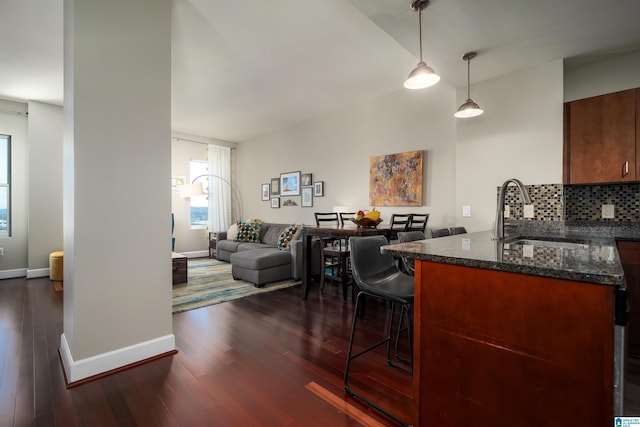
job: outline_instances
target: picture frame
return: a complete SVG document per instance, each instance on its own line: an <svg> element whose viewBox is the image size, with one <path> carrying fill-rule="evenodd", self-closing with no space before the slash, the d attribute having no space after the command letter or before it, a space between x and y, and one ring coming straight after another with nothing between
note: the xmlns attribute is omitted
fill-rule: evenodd
<svg viewBox="0 0 640 427"><path fill-rule="evenodd" d="M323 197L324 195L324 181L317 181L314 183L313 190L313 196L316 197Z"/></svg>
<svg viewBox="0 0 640 427"><path fill-rule="evenodd" d="M301 186L312 186L313 181L312 180L312 174L310 173L306 173L308 174L302 174L301 177Z"/></svg>
<svg viewBox="0 0 640 427"><path fill-rule="evenodd" d="M300 191L301 173L299 170L294 172L280 173L280 196L300 196Z"/></svg>
<svg viewBox="0 0 640 427"><path fill-rule="evenodd" d="M266 183L265 183L261 185L261 200L264 201L268 201L270 198L270 184Z"/></svg>
<svg viewBox="0 0 640 427"><path fill-rule="evenodd" d="M280 208L280 198L278 197L275 197L271 198L271 208Z"/></svg>
<svg viewBox="0 0 640 427"><path fill-rule="evenodd" d="M303 187L301 190L301 206L304 207L312 207L313 205L313 188L311 187Z"/></svg>
<svg viewBox="0 0 640 427"><path fill-rule="evenodd" d="M274 196L280 195L280 179L278 178L271 178L270 185L271 185L270 192L271 195Z"/></svg>

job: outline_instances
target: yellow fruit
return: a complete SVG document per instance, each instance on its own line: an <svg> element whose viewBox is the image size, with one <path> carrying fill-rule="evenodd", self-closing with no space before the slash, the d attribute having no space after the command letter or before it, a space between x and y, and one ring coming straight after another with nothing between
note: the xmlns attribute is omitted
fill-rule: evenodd
<svg viewBox="0 0 640 427"><path fill-rule="evenodd" d="M371 219L374 221L378 221L380 217L380 212L374 209L373 210L367 213L366 213L364 217Z"/></svg>

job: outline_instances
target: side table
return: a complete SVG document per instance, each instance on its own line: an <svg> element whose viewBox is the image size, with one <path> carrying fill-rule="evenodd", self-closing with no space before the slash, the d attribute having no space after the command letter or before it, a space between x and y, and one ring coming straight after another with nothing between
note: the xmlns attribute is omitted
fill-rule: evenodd
<svg viewBox="0 0 640 427"><path fill-rule="evenodd" d="M218 233L216 232L209 232L209 258L214 258L216 257L216 253L217 241Z"/></svg>
<svg viewBox="0 0 640 427"><path fill-rule="evenodd" d="M172 283L173 285L181 283L184 283L188 281L187 272L187 257L184 255L178 253L172 252Z"/></svg>

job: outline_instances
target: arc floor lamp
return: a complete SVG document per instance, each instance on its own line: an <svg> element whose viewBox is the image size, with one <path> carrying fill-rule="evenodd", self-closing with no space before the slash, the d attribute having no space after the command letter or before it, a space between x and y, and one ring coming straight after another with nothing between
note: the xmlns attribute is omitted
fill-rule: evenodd
<svg viewBox="0 0 640 427"><path fill-rule="evenodd" d="M242 202L239 191L232 185L230 181L224 178L214 174L203 174L196 177L192 180L191 184L186 184L179 187L180 196L184 198L188 198L206 194L205 193L202 184L203 183L196 183L197 180L204 177L214 178L218 179L227 184L233 193L236 200L238 207L238 212L240 221L244 218L243 213L242 206Z"/></svg>

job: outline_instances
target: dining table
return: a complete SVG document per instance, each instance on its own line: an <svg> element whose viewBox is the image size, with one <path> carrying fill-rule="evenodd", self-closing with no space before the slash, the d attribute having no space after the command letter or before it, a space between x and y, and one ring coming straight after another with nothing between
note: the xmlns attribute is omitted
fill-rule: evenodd
<svg viewBox="0 0 640 427"><path fill-rule="evenodd" d="M388 240L394 237L394 232L388 227L383 226L371 227L362 227L355 224L346 224L342 225L305 225L302 232L303 248L303 266L302 289L302 299L307 300L312 279L312 274L311 267L313 264L313 251L311 250L313 237L324 239L348 239L351 237L355 237L377 235L384 235Z"/></svg>

